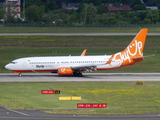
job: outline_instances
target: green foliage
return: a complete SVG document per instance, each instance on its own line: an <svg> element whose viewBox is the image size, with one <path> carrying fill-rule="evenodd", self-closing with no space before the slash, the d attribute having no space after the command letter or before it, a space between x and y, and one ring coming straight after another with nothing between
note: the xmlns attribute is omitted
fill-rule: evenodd
<svg viewBox="0 0 160 120"><path fill-rule="evenodd" d="M145 11L146 12L141 12L137 14L137 15L140 20L141 21L142 21L146 18L147 12Z"/></svg>
<svg viewBox="0 0 160 120"><path fill-rule="evenodd" d="M84 4L83 10L81 14L83 15L81 16L85 19L83 19L84 24L92 24L95 20L96 22L97 9L92 3L90 4Z"/></svg>
<svg viewBox="0 0 160 120"><path fill-rule="evenodd" d="M159 4L160 1L158 0L147 0L147 5L150 6L156 6L158 2Z"/></svg>
<svg viewBox="0 0 160 120"><path fill-rule="evenodd" d="M117 19L119 24L123 24L121 23L126 24L154 24L152 23L156 24L159 20L159 14L158 10L147 10L149 11L136 12L132 11L128 12L121 12L115 13L117 14L113 16L116 16ZM125 20L126 22L126 23L124 22Z"/></svg>
<svg viewBox="0 0 160 120"><path fill-rule="evenodd" d="M31 6L35 5L36 6L43 6L45 4L40 0L25 0L25 3L26 9Z"/></svg>
<svg viewBox="0 0 160 120"><path fill-rule="evenodd" d="M4 9L0 9L0 19L3 19L4 17Z"/></svg>
<svg viewBox="0 0 160 120"><path fill-rule="evenodd" d="M40 6L46 6L46 12L48 12L50 10L57 9L61 8L61 0L25 0L25 4L25 5L27 9L28 7L33 5ZM24 1L22 0L21 1L22 5Z"/></svg>
<svg viewBox="0 0 160 120"><path fill-rule="evenodd" d="M143 22L145 24L151 24L152 23L150 19L149 18L145 18Z"/></svg>
<svg viewBox="0 0 160 120"><path fill-rule="evenodd" d="M113 6L118 7L120 7L120 4L122 3L117 2L113 4Z"/></svg>
<svg viewBox="0 0 160 120"><path fill-rule="evenodd" d="M65 21L67 22L65 23L72 24L75 22L78 22L78 17L79 19L78 13L75 12L70 15L69 16Z"/></svg>
<svg viewBox="0 0 160 120"><path fill-rule="evenodd" d="M74 8L73 10L72 8L69 12L69 15L76 13L75 12Z"/></svg>
<svg viewBox="0 0 160 120"><path fill-rule="evenodd" d="M47 13L42 16L44 17L42 17L45 23L56 23L57 24L61 22L61 23L65 20L67 19L68 15L62 10L58 10L56 11L50 11Z"/></svg>
<svg viewBox="0 0 160 120"><path fill-rule="evenodd" d="M131 24L138 24L139 23L139 19L137 17L133 17L130 21Z"/></svg>
<svg viewBox="0 0 160 120"><path fill-rule="evenodd" d="M58 18L56 14L55 14L51 11L43 15L43 17L42 17L44 22L47 23L51 23Z"/></svg>
<svg viewBox="0 0 160 120"><path fill-rule="evenodd" d="M7 20L4 22L9 23L14 23L15 21L15 20L14 16L13 16L9 14L7 16Z"/></svg>
<svg viewBox="0 0 160 120"><path fill-rule="evenodd" d="M133 4L132 5L133 10L146 10L145 4L144 6L141 2L141 0L134 0Z"/></svg>
<svg viewBox="0 0 160 120"><path fill-rule="evenodd" d="M160 7L160 0L143 0L145 4L142 4L141 0L25 0L26 16L27 23L28 22L35 22L52 23L54 20L56 23L56 25L66 24L70 24L74 25L75 24L79 25L90 24L155 24L159 22L160 21L159 17L160 11L151 11L151 13L146 11L146 9L145 5L149 6L150 5L154 6L152 5L158 6L159 9ZM129 12L117 12L113 15L108 14L108 8L106 5L102 5L102 3L112 3L112 5L118 7L122 4L128 4L132 5L132 9L139 12L133 12L135 11ZM73 10L58 10L61 9L61 4L62 2L69 3L81 3L78 5L78 9L76 12ZM15 20L14 21L13 16L8 16L9 20L8 23L23 22L20 20ZM3 15L3 11L0 10L0 17L2 20L4 13ZM24 0L21 0L22 5L23 4ZM97 15L99 14L103 15L104 16ZM55 12L57 11L62 11L60 12Z"/></svg>
<svg viewBox="0 0 160 120"><path fill-rule="evenodd" d="M118 22L116 18L116 16L108 15L103 16L105 15L99 15L98 18L98 22L101 24L117 24Z"/></svg>
<svg viewBox="0 0 160 120"><path fill-rule="evenodd" d="M82 0L82 3L92 4L91 3L95 6L97 6L101 5L102 0Z"/></svg>
<svg viewBox="0 0 160 120"><path fill-rule="evenodd" d="M133 10L146 10L146 9L145 5L141 5L137 4L133 6Z"/></svg>
<svg viewBox="0 0 160 120"><path fill-rule="evenodd" d="M102 14L105 13L105 15L108 11L108 7L105 5L101 5L97 7L98 13L98 14Z"/></svg>
<svg viewBox="0 0 160 120"><path fill-rule="evenodd" d="M45 8L45 12L47 13L49 11L55 10L57 7L55 1L50 1L46 3Z"/></svg>
<svg viewBox="0 0 160 120"><path fill-rule="evenodd" d="M26 10L25 13L27 21L30 22L40 22L42 19L42 15L43 15L45 10L44 6L41 6L39 7L35 5L31 5L33 6L29 6Z"/></svg>
<svg viewBox="0 0 160 120"><path fill-rule="evenodd" d="M84 8L84 4L82 3L81 3L76 7L78 7L77 12L80 13L82 12Z"/></svg>
<svg viewBox="0 0 160 120"><path fill-rule="evenodd" d="M8 18L6 22L5 20L5 23L14 23L12 24L17 23L22 23L23 21L19 18L16 19L12 16L8 15L7 18Z"/></svg>
<svg viewBox="0 0 160 120"><path fill-rule="evenodd" d="M61 8L61 4L62 4L61 0L55 0L55 3L57 7L57 9L60 9Z"/></svg>
<svg viewBox="0 0 160 120"><path fill-rule="evenodd" d="M120 3L125 4L129 4L133 3L134 0L120 0Z"/></svg>
<svg viewBox="0 0 160 120"><path fill-rule="evenodd" d="M141 0L134 0L133 4L131 5L133 6L138 5L142 5Z"/></svg>
<svg viewBox="0 0 160 120"><path fill-rule="evenodd" d="M159 15L158 10L151 10L153 11L149 10L148 10L146 14L147 14L146 17L146 19L150 19L151 23L152 23L156 24L159 20Z"/></svg>

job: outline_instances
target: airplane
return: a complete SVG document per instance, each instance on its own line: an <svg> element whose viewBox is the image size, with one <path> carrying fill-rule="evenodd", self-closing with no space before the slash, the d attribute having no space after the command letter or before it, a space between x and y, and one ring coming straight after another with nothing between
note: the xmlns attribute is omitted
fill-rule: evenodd
<svg viewBox="0 0 160 120"><path fill-rule="evenodd" d="M5 66L5 68L12 71L20 76L21 76L21 73L26 72L45 72L58 73L58 75L65 75L82 76L82 71L92 71L107 70L119 68L134 64L143 60L144 59L143 52L148 31L147 27L140 30L140 31L131 42L123 51L110 55L98 55L86 56L86 52L84 52L85 54L81 54L81 56L55 56L35 57L29 57L21 58L14 60L10 63Z"/></svg>

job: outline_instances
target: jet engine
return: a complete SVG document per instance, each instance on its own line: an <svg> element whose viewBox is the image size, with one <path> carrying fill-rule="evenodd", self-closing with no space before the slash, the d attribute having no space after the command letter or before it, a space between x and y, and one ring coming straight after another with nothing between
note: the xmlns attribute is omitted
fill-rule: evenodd
<svg viewBox="0 0 160 120"><path fill-rule="evenodd" d="M62 68L58 68L58 74L61 75L73 75L73 71L72 68L60 67Z"/></svg>

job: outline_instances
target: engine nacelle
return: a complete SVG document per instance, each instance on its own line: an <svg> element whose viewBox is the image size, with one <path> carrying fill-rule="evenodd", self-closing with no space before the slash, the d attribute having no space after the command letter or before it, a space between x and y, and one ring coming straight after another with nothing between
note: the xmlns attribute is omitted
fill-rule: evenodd
<svg viewBox="0 0 160 120"><path fill-rule="evenodd" d="M61 75L73 75L73 71L72 68L60 67L62 68L58 68L58 74Z"/></svg>

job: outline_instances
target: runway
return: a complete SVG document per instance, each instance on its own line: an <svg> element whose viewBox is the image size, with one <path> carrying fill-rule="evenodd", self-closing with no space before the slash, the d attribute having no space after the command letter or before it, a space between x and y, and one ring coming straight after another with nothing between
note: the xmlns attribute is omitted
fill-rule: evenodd
<svg viewBox="0 0 160 120"><path fill-rule="evenodd" d="M50 82L65 81L71 82L69 81L160 81L160 73L83 73L83 75L82 77L68 76L59 76L58 74L46 73L22 73L22 75L20 78L17 74L13 73L0 73L0 82L48 82L46 81Z"/></svg>
<svg viewBox="0 0 160 120"><path fill-rule="evenodd" d="M98 120L96 119L101 120L133 120L159 120L160 118L160 114L152 114L136 115L63 115L51 114L47 114L40 111L44 111L42 110L13 110L6 108L2 106L0 106L0 120L36 120L34 119L39 120Z"/></svg>

